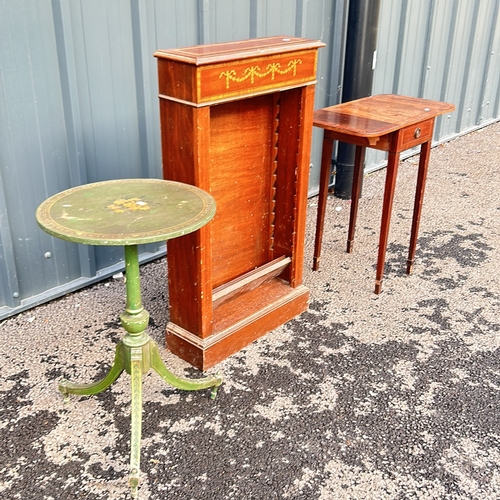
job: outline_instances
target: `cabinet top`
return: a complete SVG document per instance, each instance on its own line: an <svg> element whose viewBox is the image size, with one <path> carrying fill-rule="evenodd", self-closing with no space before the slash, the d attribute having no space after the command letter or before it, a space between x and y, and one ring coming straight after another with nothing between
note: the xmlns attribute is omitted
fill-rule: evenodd
<svg viewBox="0 0 500 500"><path fill-rule="evenodd" d="M301 50L316 49L326 45L319 40L315 40L282 36L274 36L272 37L258 38L238 41L210 44L174 49L159 49L154 54L155 57L180 61L198 66L218 62L222 62L246 58L256 57Z"/></svg>

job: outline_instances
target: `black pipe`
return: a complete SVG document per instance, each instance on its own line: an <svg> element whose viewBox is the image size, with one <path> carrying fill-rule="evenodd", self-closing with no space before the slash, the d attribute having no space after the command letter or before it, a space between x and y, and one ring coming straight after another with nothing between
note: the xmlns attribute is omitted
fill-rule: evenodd
<svg viewBox="0 0 500 500"><path fill-rule="evenodd" d="M350 0L349 5L347 25L346 52L343 81L342 102L346 102L371 95L376 58L376 47L380 6L380 0ZM355 146L339 142L336 161L335 190L335 196L345 199L351 198L351 191L354 166Z"/></svg>

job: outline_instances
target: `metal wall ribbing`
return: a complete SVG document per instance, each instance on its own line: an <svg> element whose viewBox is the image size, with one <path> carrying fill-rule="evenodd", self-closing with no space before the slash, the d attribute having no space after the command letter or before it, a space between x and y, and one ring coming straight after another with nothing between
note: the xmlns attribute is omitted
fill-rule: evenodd
<svg viewBox="0 0 500 500"><path fill-rule="evenodd" d="M122 249L91 247L67 243L48 236L38 228L34 216L37 204L58 191L87 182L126 177L161 177L161 155L158 111L156 61L151 54L158 49L282 34L320 39L328 45L320 51L315 107L319 108L340 102L347 0L105 0L0 0L0 319L105 277L121 268ZM499 2L495 0L382 0L374 88L374 93L398 93L454 102L458 111L438 119L434 141L447 140L500 119L500 41ZM322 132L314 129L310 182L311 195L317 190ZM151 245L142 249L142 260L162 255L164 245ZM367 170L383 166L384 158L379 152L367 155Z"/></svg>

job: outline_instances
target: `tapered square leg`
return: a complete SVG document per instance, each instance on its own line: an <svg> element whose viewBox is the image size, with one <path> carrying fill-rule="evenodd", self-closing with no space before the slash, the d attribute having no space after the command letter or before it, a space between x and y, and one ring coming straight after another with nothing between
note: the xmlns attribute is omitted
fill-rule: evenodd
<svg viewBox="0 0 500 500"><path fill-rule="evenodd" d="M415 198L411 233L408 257L407 262L407 275L412 273L416 250L417 241L422 209L426 181L431 147L431 142L429 141L422 144L420 155L418 172Z"/></svg>
<svg viewBox="0 0 500 500"><path fill-rule="evenodd" d="M324 223L328 193L328 187L331 174L331 167L333 147L334 142L329 135L329 131L325 130L323 139L320 181L317 216L314 253L313 258L313 270L318 270L319 266L323 233Z"/></svg>
<svg viewBox="0 0 500 500"><path fill-rule="evenodd" d="M385 186L381 224L377 265L375 287L375 293L380 294L381 290L385 264L385 260L393 202L400 155L399 153L389 152Z"/></svg>
<svg viewBox="0 0 500 500"><path fill-rule="evenodd" d="M354 167L351 200L351 207L348 233L347 248L347 252L351 253L353 249L356 222L363 177L363 173L365 154L365 148L360 146L356 146L355 155L355 162Z"/></svg>

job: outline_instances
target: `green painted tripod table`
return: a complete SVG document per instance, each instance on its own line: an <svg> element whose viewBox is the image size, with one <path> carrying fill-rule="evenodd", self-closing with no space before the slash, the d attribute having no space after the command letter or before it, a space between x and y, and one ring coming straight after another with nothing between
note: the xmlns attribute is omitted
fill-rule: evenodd
<svg viewBox="0 0 500 500"><path fill-rule="evenodd" d="M198 390L212 387L212 398L216 396L216 391L222 380L219 375L192 380L179 377L167 369L160 357L157 345L145 331L149 321L149 315L142 305L138 253L138 245L172 239L195 231L210 221L216 210L215 201L208 193L196 187L172 181L152 179L126 179L101 182L79 186L54 195L39 206L36 213L37 222L47 233L67 241L92 245L125 246L126 308L119 318L126 333L117 346L113 365L108 373L102 380L87 384L78 384L63 380L58 387L67 401L69 394L86 395L97 394L111 385L124 370L131 376L131 435L130 482L133 498L137 496L140 467L140 451L142 412L142 375L152 368L170 385L183 390Z"/></svg>

